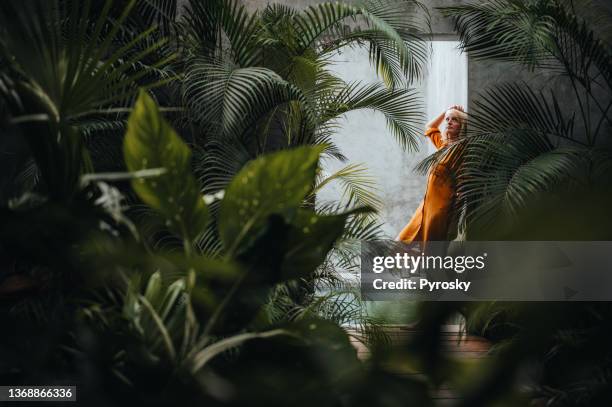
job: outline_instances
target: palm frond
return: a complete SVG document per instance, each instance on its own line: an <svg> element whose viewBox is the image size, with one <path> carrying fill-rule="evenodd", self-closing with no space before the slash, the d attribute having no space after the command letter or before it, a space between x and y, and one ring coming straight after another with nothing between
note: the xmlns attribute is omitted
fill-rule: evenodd
<svg viewBox="0 0 612 407"><path fill-rule="evenodd" d="M547 12L555 20L555 46L551 51L558 61L564 65L570 75L575 78L589 90L594 83L609 91L612 87L612 47L598 36L590 22L581 18L571 11L567 6L561 3L551 5Z"/></svg>
<svg viewBox="0 0 612 407"><path fill-rule="evenodd" d="M486 165L486 159L479 147L477 152L471 152L471 146L480 146L488 139L493 143L511 139L520 132L520 140L530 138L530 144L534 149L533 153L550 151L560 138L575 145L583 145L582 138L577 136L574 127L574 116L568 118L567 112L562 109L557 97L552 90L547 96L543 91L536 92L525 83L506 83L494 86L480 93L474 101L474 106L468 118L467 133L466 137L439 150L423 160L415 167L417 171L424 174L441 161L446 160L453 165L458 165L464 150L466 154L474 157L474 163L478 162L481 166Z"/></svg>
<svg viewBox="0 0 612 407"><path fill-rule="evenodd" d="M451 17L460 36L463 50L468 52L471 57L479 59L494 59L524 63L531 68L540 66L544 58L551 55L546 51L552 44L552 34L554 30L554 20L543 13L546 2L524 2L513 0L494 0L486 2L472 3L460 6L446 7L440 9L443 15Z"/></svg>
<svg viewBox="0 0 612 407"><path fill-rule="evenodd" d="M573 117L566 119L567 114L561 109L559 101L555 93L551 91L547 98L543 91L537 92L524 83L507 83L489 88L475 100L474 107L469 119L469 131L476 135L489 132L502 132L508 130L529 130L552 138L559 137L571 140L574 133L574 121Z"/></svg>
<svg viewBox="0 0 612 407"><path fill-rule="evenodd" d="M382 328L383 322L370 316L361 300L359 292L352 284L340 279L334 278L331 285L325 284L321 285L321 278L317 278L317 293L304 305L293 302L291 290L285 285L279 285L272 291L266 310L273 323L288 321L293 321L315 317L330 321L349 329L356 339L366 344L384 343L388 342L388 337ZM327 280L324 276L323 280Z"/></svg>
<svg viewBox="0 0 612 407"><path fill-rule="evenodd" d="M413 89L402 89L390 90L378 83L363 85L357 82L350 84L323 102L323 110L320 115L322 122L330 121L348 112L363 109L369 109L381 112L385 117L389 128L402 148L414 151L418 150L418 139L421 133L421 129L417 124L423 117L421 101L417 91Z"/></svg>
<svg viewBox="0 0 612 407"><path fill-rule="evenodd" d="M355 242L381 240L385 238L385 235L381 228L382 224L379 219L361 215L363 216L353 216L348 219L345 231L339 241L341 245L345 241L351 240Z"/></svg>
<svg viewBox="0 0 612 407"><path fill-rule="evenodd" d="M204 255L208 256L212 258L216 257L222 254L222 250L223 248L222 243L215 228L209 226L196 240L194 243L200 253Z"/></svg>
<svg viewBox="0 0 612 407"><path fill-rule="evenodd" d="M248 67L259 65L261 56L261 48L259 42L259 33L261 28L257 14L249 15L245 7L237 0L210 0L206 1L190 0L187 7L188 12L182 14L183 26L187 34L187 38L191 40L192 49L196 54L207 58L216 57L222 57L225 52L229 51L232 61L240 67Z"/></svg>
<svg viewBox="0 0 612 407"><path fill-rule="evenodd" d="M368 211L364 212L351 214L348 218L346 223L344 232L335 244L328 257L327 265L328 269L332 276L339 271L353 273L357 272L360 264L361 246L361 241L378 241L388 238L382 228L383 224L377 216L375 211ZM340 201L330 202L317 201L317 213L332 214L345 211L351 207Z"/></svg>
<svg viewBox="0 0 612 407"><path fill-rule="evenodd" d="M463 49L470 53L471 57L479 59L495 59L512 61L524 64L530 68L541 67L555 68L579 80L586 87L597 78L593 72L592 67L601 75L608 89L612 87L612 53L608 44L599 38L588 22L569 9L568 2L551 0L526 2L515 0L497 0L484 3L473 3L460 6L440 8L443 14L452 18L461 37Z"/></svg>
<svg viewBox="0 0 612 407"><path fill-rule="evenodd" d="M426 68L430 52L430 47L427 42L429 34L431 30L428 9L422 4L416 1L408 1L396 2L390 5L387 1L376 0L367 3L368 12L385 22L400 35L401 43L387 35L379 35L380 28L375 21L370 30L365 30L366 35L361 35L357 32L358 40L368 43L370 60L388 86L392 88L407 86L415 80L422 78Z"/></svg>
<svg viewBox="0 0 612 407"><path fill-rule="evenodd" d="M125 10L106 35L102 36L102 27L108 23L108 5L92 24L87 3L81 7L74 1L67 13L77 14L78 18L67 19L68 25L64 30L60 25L61 19L68 16L56 16L60 9L56 1L48 2L34 1L23 7L16 7L4 2L0 12L0 20L7 30L1 48L4 59L12 61L12 68L21 75L24 86L46 104L52 113L66 117L100 108L133 95L135 91L134 84L147 73L139 72L124 75L132 65L164 44L164 40L158 41L136 55L124 58L131 47L148 38L154 30L149 29L139 34L123 47L117 50L111 49L111 44L129 14L134 1ZM93 33L87 33L93 23L95 26ZM169 61L157 61L160 67ZM121 60L122 64L116 65Z"/></svg>
<svg viewBox="0 0 612 407"><path fill-rule="evenodd" d="M403 53L399 53L395 44L376 30L358 30L346 34L339 40L333 43L326 44L324 52L329 53L343 47L348 46L364 44L368 45L370 62L386 85L391 88L396 88L407 87L412 81L421 77L430 53L430 48L425 40L419 36L415 36L412 40L404 42L405 46L411 51L407 54L412 58L406 58Z"/></svg>
<svg viewBox="0 0 612 407"><path fill-rule="evenodd" d="M568 119L553 92L548 96L542 93L537 93L523 83L498 85L484 92L474 101L474 108L469 117L467 136L439 150L418 164L417 171L426 172L443 160L454 169L457 177L459 194L473 209L469 211L468 220L489 228L500 219L512 220L520 216L522 210L546 193L551 193L561 185L584 175L580 169L585 163L584 159L588 154L582 141L576 138L572 117ZM562 145L559 140L566 141Z"/></svg>
<svg viewBox="0 0 612 407"><path fill-rule="evenodd" d="M338 201L347 207L360 206L367 206L379 210L383 204L381 199L376 193L377 189L377 184L375 178L369 175L365 164L356 163L344 167L320 180L314 189L313 193L315 194L322 190L325 186L335 181L339 182L343 189L342 195Z"/></svg>
<svg viewBox="0 0 612 407"><path fill-rule="evenodd" d="M382 228L383 224L379 218L372 216L355 216L348 219L345 231L334 247L332 254L335 264L339 269L348 272L356 273L360 270L361 242L368 241L379 241L388 238Z"/></svg>
<svg viewBox="0 0 612 407"><path fill-rule="evenodd" d="M481 140L470 147L466 157L466 167L459 192L469 202L478 206L468 216L470 221L475 221L483 225L491 225L501 218L509 222L521 215L522 211L546 193L552 193L562 185L567 183L581 171L585 150L581 148L562 147L539 153L530 142L530 138L517 136L511 142L501 139L494 140L490 138ZM478 155L482 158L486 157L487 166L475 165Z"/></svg>
<svg viewBox="0 0 612 407"><path fill-rule="evenodd" d="M89 137L93 135L98 133L109 132L113 132L124 131L126 127L126 120L111 120L104 118L97 118L93 117L86 120L79 122L78 124L81 134L85 137Z"/></svg>
<svg viewBox="0 0 612 407"><path fill-rule="evenodd" d="M328 121L328 122L320 124L315 130L314 136L316 143L325 146L321 156L328 156L343 162L347 160L346 156L342 152L335 142L335 135L340 127L339 123L332 121Z"/></svg>
<svg viewBox="0 0 612 407"><path fill-rule="evenodd" d="M166 39L150 40L155 29L149 27L118 47L115 43L136 2L130 1L117 18L111 17L111 2L107 1L95 16L91 2L68 2L35 0L21 4L4 2L0 6L0 25L3 31L0 43L0 59L9 65L3 72L12 78L11 87L0 87L0 91L18 94L20 101L11 106L14 116L41 117L45 120L16 121L25 131L30 148L41 174L41 179L51 196L64 197L73 194L77 188L80 174L91 170L91 160L75 123L98 114L101 109L116 107L132 100L139 86L152 88L168 81L148 78L149 69L134 69L142 59L152 55L166 43ZM146 65L154 69L164 67L175 56L169 55ZM134 48L145 43L138 52L133 52ZM4 100L12 100L8 94Z"/></svg>
<svg viewBox="0 0 612 407"><path fill-rule="evenodd" d="M312 6L294 17L297 32L296 35L299 49L305 50L319 41L324 43L324 54L355 43L366 43L370 45L370 59L387 84L391 87L399 86L403 82L409 83L423 75L428 56L427 45L422 36L430 31L428 13L421 3L414 1L386 0L369 0L355 6L338 3L324 3ZM347 31L344 25L345 21L352 21L354 26L359 21L366 25L366 30Z"/></svg>
<svg viewBox="0 0 612 407"><path fill-rule="evenodd" d="M534 197L543 192L550 191L572 178L579 172L584 163L582 159L585 153L583 149L566 147L555 149L549 152L541 154L518 167L514 172L509 180L504 198L505 212L516 215L523 208L527 207Z"/></svg>
<svg viewBox="0 0 612 407"><path fill-rule="evenodd" d="M271 70L257 67L239 68L225 65L204 59L196 59L187 67L186 78L185 101L195 119L203 125L205 133L240 136L244 130L252 126L275 106L303 99L302 93Z"/></svg>
<svg viewBox="0 0 612 407"><path fill-rule="evenodd" d="M196 149L194 157L195 165L195 173L205 193L214 193L225 188L233 178L247 162L254 158L253 156L237 138L217 138L209 141L206 145L204 149Z"/></svg>
<svg viewBox="0 0 612 407"><path fill-rule="evenodd" d="M143 18L146 26L151 26L156 25L162 27L164 32L168 32L169 28L174 22L176 20L178 8L178 4L177 0L145 0L139 5L140 9L138 14Z"/></svg>

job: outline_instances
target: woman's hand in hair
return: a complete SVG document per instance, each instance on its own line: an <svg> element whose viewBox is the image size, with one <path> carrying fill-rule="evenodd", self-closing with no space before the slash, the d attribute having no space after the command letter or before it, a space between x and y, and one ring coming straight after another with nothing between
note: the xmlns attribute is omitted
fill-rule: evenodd
<svg viewBox="0 0 612 407"><path fill-rule="evenodd" d="M441 125L444 120L445 115L448 110L457 110L465 113L464 109L462 105L452 105L447 109L442 112L436 117L434 118L426 124L426 129L433 128L437 128Z"/></svg>

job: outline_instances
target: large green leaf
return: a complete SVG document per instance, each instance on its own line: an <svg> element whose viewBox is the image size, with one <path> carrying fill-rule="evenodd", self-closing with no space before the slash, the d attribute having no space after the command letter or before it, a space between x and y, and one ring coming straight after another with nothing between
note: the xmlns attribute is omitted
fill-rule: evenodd
<svg viewBox="0 0 612 407"><path fill-rule="evenodd" d="M132 181L133 188L142 200L160 213L169 229L191 243L204 229L208 220L208 211L195 178L191 172L190 164L191 158L191 151L161 115L157 106L151 97L142 90L128 122L128 128L124 143L124 154L127 167L131 171L159 168L165 169L165 173L155 178L139 178Z"/></svg>
<svg viewBox="0 0 612 407"><path fill-rule="evenodd" d="M219 227L221 239L227 250L234 251L240 244L244 244L254 238L254 233L265 221L270 214L281 214L291 209L297 209L314 185L319 155L323 149L320 145L316 147L304 147L275 153L263 156L247 164L236 176L227 188L224 200L221 205Z"/></svg>
<svg viewBox="0 0 612 407"><path fill-rule="evenodd" d="M219 336L238 331L243 327L255 323L262 314L261 309L268 303L271 289L280 283L302 279L312 279L318 266L322 264L338 238L343 234L347 218L351 213L327 216L318 214L310 209L290 210L286 217L276 214L269 215L263 223L249 234L249 240L244 239L240 244L239 261L244 264L247 271L232 289L233 300L227 303L219 317L222 323L218 323L213 332Z"/></svg>
<svg viewBox="0 0 612 407"><path fill-rule="evenodd" d="M338 238L343 234L348 214L331 215L327 216L318 214L311 210L300 209L292 222L293 227L290 231L287 238L287 249L281 267L281 277L285 280L296 278L308 278L324 260Z"/></svg>

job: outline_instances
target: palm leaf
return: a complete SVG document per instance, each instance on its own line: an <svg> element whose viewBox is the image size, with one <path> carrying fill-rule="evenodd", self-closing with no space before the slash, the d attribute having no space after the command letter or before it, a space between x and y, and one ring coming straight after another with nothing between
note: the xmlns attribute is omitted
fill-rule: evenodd
<svg viewBox="0 0 612 407"><path fill-rule="evenodd" d="M277 329L268 331L248 333L243 333L219 340L219 341L204 347L190 356L189 365L190 372L195 373L202 369L209 361L224 352L228 351L233 348L238 347L251 340L271 338L278 336L297 336L294 332L284 329Z"/></svg>
<svg viewBox="0 0 612 407"><path fill-rule="evenodd" d="M517 133L521 133L521 139L531 138L530 144L535 148L534 152L546 152L553 148L553 144L561 138L575 144L582 145L581 139L575 135L573 117L567 118L567 113L561 108L556 95L552 91L548 96L543 92L537 92L533 90L525 83L506 83L489 88L475 98L473 111L469 114L467 137L445 147L426 158L417 165L416 170L424 174L443 160L450 160L452 165L459 165L459 161L462 155L461 151L466 150L466 154L473 156L475 164L486 165L483 153L480 148L475 152L470 151L471 146L479 146L488 139L501 143L505 140L513 138Z"/></svg>
<svg viewBox="0 0 612 407"><path fill-rule="evenodd" d="M547 56L547 49L551 44L554 27L554 21L542 13L545 2L524 2L513 0L494 0L489 2L473 3L459 6L439 8L444 15L451 17L460 36L463 50L468 52L471 57L479 59L496 59L523 63L532 68L540 65L543 58Z"/></svg>
<svg viewBox="0 0 612 407"><path fill-rule="evenodd" d="M428 55L426 41L420 36L429 32L428 15L425 8L417 1L383 0L370 0L355 6L338 3L324 3L312 6L294 17L297 32L296 36L299 50L304 50L314 45L316 41L324 41L324 53L328 53L347 45L363 42L370 43L370 59L387 84L394 88L405 81L399 79L407 77L407 83L420 77L424 71ZM343 24L346 19L356 23L359 19L367 26L366 30L351 33L344 28Z"/></svg>
<svg viewBox="0 0 612 407"><path fill-rule="evenodd" d="M206 149L199 149L195 150L195 171L205 192L208 193L214 193L225 188L246 163L254 158L240 141L235 138L227 138L225 139L217 138L209 141L206 145Z"/></svg>
<svg viewBox="0 0 612 407"><path fill-rule="evenodd" d="M131 53L132 48L147 40L155 29L147 29L134 37L127 43L115 49L114 43L135 4L132 0L115 20L110 18L111 2L107 1L95 17L90 2L68 2L35 0L21 4L4 2L0 6L0 23L3 33L0 43L0 59L9 63L5 73L12 78L12 87L0 87L0 91L8 92L4 100L14 100L9 93L19 94L19 103L12 104L13 114L28 117L44 117L43 121L26 120L21 122L43 180L49 194L57 198L69 196L78 188L78 179L81 173L91 171L91 160L75 125L89 116L95 116L103 109L129 101L134 97L139 83L147 87L157 86L168 80L149 81L144 78L150 73L146 69L136 70L131 69L138 60L152 54L164 44L165 40L154 41L138 52ZM163 67L173 56L152 63L153 68Z"/></svg>
<svg viewBox="0 0 612 407"><path fill-rule="evenodd" d="M313 192L315 194L322 190L325 186L335 181L339 182L342 186L343 192L339 202L347 207L358 206L366 206L379 210L382 206L382 200L376 195L377 185L375 179L367 174L367 168L362 164L351 164L341 169L319 181Z"/></svg>
<svg viewBox="0 0 612 407"><path fill-rule="evenodd" d="M489 88L475 100L473 111L470 115L469 127L471 132L476 134L494 131L501 132L505 130L528 130L553 138L557 137L572 139L574 132L574 118L565 119L566 113L561 109L559 101L553 91L548 97L542 92L533 91L526 83L507 83Z"/></svg>
<svg viewBox="0 0 612 407"><path fill-rule="evenodd" d="M538 152L530 142L528 137L523 139L519 136L511 142L488 139L481 140L470 148L470 153L466 155L466 166L464 178L459 190L461 195L469 202L477 206L469 216L469 220L484 225L490 225L501 219L511 222L517 219L522 211L546 193L551 193L580 173L585 152L582 148L559 148L544 152ZM479 153L481 161L484 156L489 164L485 169L482 165L474 165Z"/></svg>
<svg viewBox="0 0 612 407"><path fill-rule="evenodd" d="M418 140L422 130L416 125L422 118L422 104L416 90L412 89L402 89L390 90L385 88L380 84L361 85L359 82L348 85L335 94L329 96L327 100L322 102L324 109L320 115L322 122L332 120L345 113L361 109L369 109L381 112L385 116L388 126L402 148L415 151L418 149Z"/></svg>
<svg viewBox="0 0 612 407"><path fill-rule="evenodd" d="M140 5L139 16L142 16L146 26L151 26L156 25L162 27L164 32L168 32L169 28L174 22L176 20L178 8L177 0L144 0Z"/></svg>
<svg viewBox="0 0 612 407"><path fill-rule="evenodd" d="M192 62L187 70L185 96L186 102L193 114L195 119L204 125L204 131L213 134L222 134L239 136L248 128L253 125L275 106L299 100L303 97L300 91L281 78L278 74L268 69L255 67L241 68L227 66L207 60L199 59Z"/></svg>
<svg viewBox="0 0 612 407"><path fill-rule="evenodd" d="M461 37L463 49L470 53L471 57L479 59L498 59L519 62L531 68L540 67L554 67L576 78L585 86L596 79L596 75L590 70L593 65L602 77L608 89L612 86L612 54L609 46L597 36L588 22L578 17L565 1L554 1L525 2L514 0L497 0L488 2L441 8L443 14L452 18Z"/></svg>
<svg viewBox="0 0 612 407"><path fill-rule="evenodd" d="M555 22L555 47L551 50L553 54L580 83L588 89L594 84L600 85L605 89L612 89L612 50L609 43L607 43L594 31L590 22L579 17L562 4L554 4L547 11Z"/></svg>
<svg viewBox="0 0 612 407"><path fill-rule="evenodd" d="M204 1L190 0L187 7L188 11L182 16L184 28L187 34L187 38L191 39L195 50L199 50L199 55L206 57L222 57L225 50L229 50L233 62L241 67L248 67L258 65L261 61L261 49L259 42L259 33L261 29L257 14L249 15L244 6L237 0L216 0Z"/></svg>

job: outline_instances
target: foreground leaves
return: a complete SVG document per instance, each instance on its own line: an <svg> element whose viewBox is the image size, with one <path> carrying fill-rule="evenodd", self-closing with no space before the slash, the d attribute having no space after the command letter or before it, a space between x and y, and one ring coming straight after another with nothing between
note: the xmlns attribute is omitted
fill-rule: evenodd
<svg viewBox="0 0 612 407"><path fill-rule="evenodd" d="M208 211L201 195L199 187L190 167L191 151L160 114L156 103L142 90L130 117L124 144L124 154L127 167L131 172L149 169L164 169L165 173L155 178L137 178L131 184L140 198L163 217L167 226L170 230L189 242L193 242L204 229L208 220Z"/></svg>
<svg viewBox="0 0 612 407"><path fill-rule="evenodd" d="M240 245L253 240L253 233L255 229L261 227L268 216L275 213L280 214L300 205L313 186L317 168L319 155L323 147L301 147L290 151L280 152L261 157L247 164L236 176L227 188L225 198L221 206L220 215L220 236L225 247L232 251Z"/></svg>

